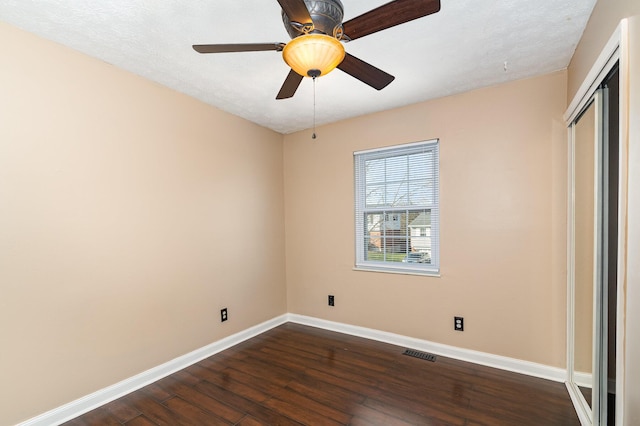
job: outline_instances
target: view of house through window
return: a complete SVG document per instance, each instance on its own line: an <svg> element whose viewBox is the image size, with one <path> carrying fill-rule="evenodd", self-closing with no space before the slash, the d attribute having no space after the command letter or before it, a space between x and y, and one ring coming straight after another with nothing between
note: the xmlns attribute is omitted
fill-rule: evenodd
<svg viewBox="0 0 640 426"><path fill-rule="evenodd" d="M381 149L354 153L356 186L356 267L369 269L392 270L408 270L429 273L437 272L439 267L438 210L438 140L430 141Z"/></svg>

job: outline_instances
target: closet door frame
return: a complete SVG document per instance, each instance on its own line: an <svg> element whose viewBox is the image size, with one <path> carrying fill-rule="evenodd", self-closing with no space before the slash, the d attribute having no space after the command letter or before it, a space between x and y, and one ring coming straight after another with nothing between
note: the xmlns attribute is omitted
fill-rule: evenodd
<svg viewBox="0 0 640 426"><path fill-rule="evenodd" d="M566 385L582 425L606 425L607 414L606 409L607 395L606 371L602 374L601 369L609 362L616 362L616 423L621 425L623 421L624 359L624 349L623 345L625 332L624 322L621 318L624 311L625 295L622 280L623 274L618 274L617 311L617 335L616 360L607 360L607 351L603 344L606 340L606 321L602 321L602 314L606 318L606 294L601 287L594 285L593 364L593 384L592 391L597 397L593 398L593 407L589 406L574 380L575 332L574 316L575 312L574 262L575 256L573 242L575 237L574 230L574 124L592 102L599 103L600 110L595 113L602 116L607 91L599 92L602 83L613 68L619 64L621 81L620 88L620 128L624 127L625 113L624 96L626 72L625 54L626 20L623 20L614 32L569 106L564 117L568 130L569 149L567 247L567 376ZM626 172L627 152L622 142L620 146L619 171L620 192L618 202L619 209L618 224L618 271L623 270L626 256L622 244L626 230L625 223L626 215L625 202L622 195L626 186ZM607 220L607 212L600 208L595 221L596 239L600 239L594 254L595 269L594 280L602 280L606 275L607 265L602 262L602 245L607 243L606 227L601 229L603 220ZM607 144L599 143L596 152L595 172L597 181L595 197L598 206L606 195L606 188L602 189L602 174L606 172L606 165L602 163L607 157ZM596 129L597 134L606 135L606 119L601 127Z"/></svg>

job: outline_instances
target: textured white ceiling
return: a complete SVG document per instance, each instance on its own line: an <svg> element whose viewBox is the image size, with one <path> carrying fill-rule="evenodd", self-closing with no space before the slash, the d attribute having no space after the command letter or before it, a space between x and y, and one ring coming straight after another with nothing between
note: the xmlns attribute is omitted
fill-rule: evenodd
<svg viewBox="0 0 640 426"><path fill-rule="evenodd" d="M201 55L192 50L191 44L261 42L287 42L289 38L281 20L279 5L276 0L39 0L1 0L0 5L0 20L75 49L194 97L219 108L281 133L289 133L311 127L313 122L313 82L305 78L293 99L274 100L289 70L277 51ZM317 124L323 124L513 80L542 74L566 68L597 0L441 0L441 12L347 43L346 51L395 76L395 81L379 92L338 70L316 80ZM389 0L342 0L345 10L345 21L383 4Z"/></svg>

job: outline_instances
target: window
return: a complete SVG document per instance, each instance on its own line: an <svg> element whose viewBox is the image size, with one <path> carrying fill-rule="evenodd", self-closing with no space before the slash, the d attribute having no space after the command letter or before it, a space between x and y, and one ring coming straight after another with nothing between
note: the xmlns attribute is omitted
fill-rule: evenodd
<svg viewBox="0 0 640 426"><path fill-rule="evenodd" d="M435 274L439 273L439 148L438 140L429 141L354 153L355 171L356 253L356 269Z"/></svg>

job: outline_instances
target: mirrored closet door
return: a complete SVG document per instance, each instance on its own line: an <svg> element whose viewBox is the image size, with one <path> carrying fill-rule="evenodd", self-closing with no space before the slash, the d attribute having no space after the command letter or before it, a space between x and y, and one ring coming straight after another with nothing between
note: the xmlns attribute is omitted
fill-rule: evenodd
<svg viewBox="0 0 640 426"><path fill-rule="evenodd" d="M594 362L593 352L594 344L594 281L595 275L594 254L597 250L594 209L596 196L595 168L597 147L600 143L597 129L601 126L597 119L600 108L601 93L597 93L572 126L573 142L572 146L573 156L573 284L573 300L574 304L573 315L573 382L577 387L586 409L591 410L593 406L593 387L592 383Z"/></svg>
<svg viewBox="0 0 640 426"><path fill-rule="evenodd" d="M618 68L614 68L597 89L570 125L570 160L569 271L569 357L568 361L569 379L568 388L583 423L597 425L614 424L615 396L615 350L617 235L618 164Z"/></svg>

